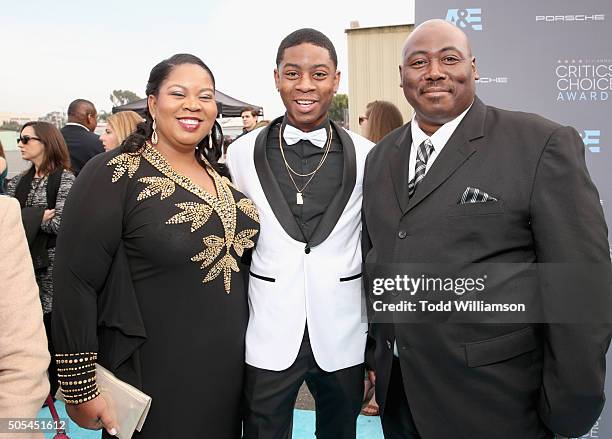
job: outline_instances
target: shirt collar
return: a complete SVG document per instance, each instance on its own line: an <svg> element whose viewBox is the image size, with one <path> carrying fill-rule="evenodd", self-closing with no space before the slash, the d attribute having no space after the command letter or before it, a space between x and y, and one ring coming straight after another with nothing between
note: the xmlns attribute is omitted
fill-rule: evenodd
<svg viewBox="0 0 612 439"><path fill-rule="evenodd" d="M331 125L330 120L328 117L323 123L317 126L311 130L309 131L315 131L319 129L324 128L327 130L330 125ZM283 126L284 125L291 125L288 120L287 114L285 114L281 122ZM293 128L300 129L296 127L295 127Z"/></svg>
<svg viewBox="0 0 612 439"><path fill-rule="evenodd" d="M87 131L91 131L87 127L81 124L73 122L69 122L64 125L66 126L78 126L83 128L87 130Z"/></svg>
<svg viewBox="0 0 612 439"><path fill-rule="evenodd" d="M411 123L411 131L413 143L415 145L420 145L425 140L429 138L434 146L434 150L438 152L444 147L462 120L473 104L473 102L467 109L455 118L441 126L432 136L428 136L419 126L416 120L416 113L413 117Z"/></svg>

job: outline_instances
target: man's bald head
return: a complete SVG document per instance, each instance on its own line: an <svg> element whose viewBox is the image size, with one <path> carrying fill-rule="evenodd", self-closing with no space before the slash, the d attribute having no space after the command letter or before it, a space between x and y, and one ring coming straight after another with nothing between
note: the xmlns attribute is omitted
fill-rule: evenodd
<svg viewBox="0 0 612 439"><path fill-rule="evenodd" d="M469 57L472 58L472 50L467 36L463 30L449 22L441 19L432 19L422 23L413 30L405 41L402 53L402 59L405 60L405 58L411 48L411 43L414 44L413 41L422 37L422 34L428 35L430 33L442 32L452 37L458 46L465 50Z"/></svg>
<svg viewBox="0 0 612 439"><path fill-rule="evenodd" d="M422 130L431 135L442 125L452 120L469 108L475 97L475 81L478 77L475 62L468 39L464 32L452 24L443 20L429 20L418 26L410 35L404 44L402 64L400 68L401 85L408 102L415 110L417 120Z"/></svg>
<svg viewBox="0 0 612 439"><path fill-rule="evenodd" d="M94 104L90 101L83 99L76 99L70 103L67 111L68 115L68 122L77 123L86 126L89 130L93 132L97 125L97 112Z"/></svg>

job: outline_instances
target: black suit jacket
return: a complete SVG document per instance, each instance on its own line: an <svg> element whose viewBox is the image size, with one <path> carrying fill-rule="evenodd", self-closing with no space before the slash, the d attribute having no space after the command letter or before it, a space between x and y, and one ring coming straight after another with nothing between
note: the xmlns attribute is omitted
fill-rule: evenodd
<svg viewBox="0 0 612 439"><path fill-rule="evenodd" d="M80 126L72 125L66 125L60 130L68 146L70 155L72 171L77 175L84 165L94 156L105 151L103 145L99 138L99 136Z"/></svg>
<svg viewBox="0 0 612 439"><path fill-rule="evenodd" d="M408 198L408 159L412 141L409 123L389 134L368 155L364 180L364 254L367 263L448 263L599 262L609 271L610 260L606 227L598 193L586 169L583 144L576 131L532 114L506 111L487 106L477 99L441 152L412 197ZM604 404L605 355L610 341L610 326L523 324L424 324L372 323L370 328L372 364L377 373L377 399L384 414L393 356L393 342L397 341L406 395L417 427L423 439L458 438L474 439L503 438L537 439L551 437L551 431L570 437L580 436L594 424ZM498 202L457 205L464 190L471 185L498 198Z"/></svg>

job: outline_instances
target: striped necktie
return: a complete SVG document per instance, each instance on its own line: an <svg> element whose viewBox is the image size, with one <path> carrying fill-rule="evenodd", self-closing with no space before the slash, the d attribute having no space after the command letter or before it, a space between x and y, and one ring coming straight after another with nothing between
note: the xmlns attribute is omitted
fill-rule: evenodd
<svg viewBox="0 0 612 439"><path fill-rule="evenodd" d="M409 183L409 198L412 198L416 189L418 185L425 176L426 173L427 163L428 160L434 150L434 147L429 138L422 142L419 146L417 150L417 154L415 168L415 174L413 178Z"/></svg>

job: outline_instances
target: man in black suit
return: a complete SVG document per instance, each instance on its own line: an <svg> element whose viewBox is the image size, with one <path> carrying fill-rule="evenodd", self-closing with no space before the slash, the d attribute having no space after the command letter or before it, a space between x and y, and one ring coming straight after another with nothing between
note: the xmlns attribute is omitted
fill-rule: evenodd
<svg viewBox="0 0 612 439"><path fill-rule="evenodd" d="M68 108L68 123L60 130L68 146L73 171L78 174L87 161L97 154L104 152L103 145L99 138L99 136L93 133L97 125L97 112L93 103L87 100L81 99L72 101Z"/></svg>
<svg viewBox="0 0 612 439"><path fill-rule="evenodd" d="M610 260L606 226L598 194L586 169L583 143L574 128L561 126L534 114L506 111L484 105L475 95L476 66L467 37L460 29L442 20L430 20L415 29L405 43L400 74L405 97L415 110L415 119L389 134L369 153L364 176L363 242L366 265L397 263L427 263L475 265L479 263L547 264L560 263L592 263L601 268L596 276L610 276ZM604 403L605 356L610 340L610 324L588 325L519 323L499 324L399 323L396 313L389 322L371 322L368 362L373 369L385 438L540 439L562 436L575 437L583 434L596 422ZM541 294L545 285L555 281L525 273L507 280L519 294L524 284ZM585 297L594 291L587 289L579 292Z"/></svg>

